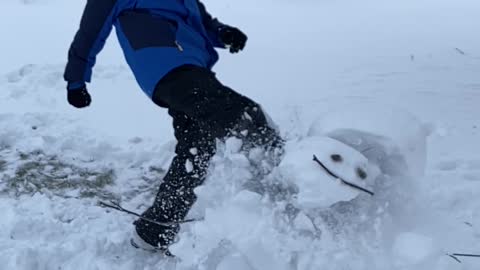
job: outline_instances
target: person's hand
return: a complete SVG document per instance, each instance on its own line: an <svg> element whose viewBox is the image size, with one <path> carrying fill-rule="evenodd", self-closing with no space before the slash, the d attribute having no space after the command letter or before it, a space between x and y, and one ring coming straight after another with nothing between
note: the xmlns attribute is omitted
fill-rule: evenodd
<svg viewBox="0 0 480 270"><path fill-rule="evenodd" d="M226 27L222 27L219 31L219 35L222 42L228 47L229 47L231 53L237 53L242 50L243 50L246 44L248 38L247 37L243 32L236 28L235 27L225 26Z"/></svg>
<svg viewBox="0 0 480 270"><path fill-rule="evenodd" d="M89 106L91 103L91 97L87 90L85 85L82 86L77 88L70 88L70 85L67 91L67 97L69 104L77 108L83 108Z"/></svg>

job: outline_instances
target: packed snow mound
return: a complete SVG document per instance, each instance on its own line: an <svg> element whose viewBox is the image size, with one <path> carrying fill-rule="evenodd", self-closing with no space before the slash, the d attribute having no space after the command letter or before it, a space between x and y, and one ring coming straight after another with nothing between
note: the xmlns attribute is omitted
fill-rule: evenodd
<svg viewBox="0 0 480 270"><path fill-rule="evenodd" d="M416 257L398 250L399 245L408 245L399 233L405 231L399 227L400 221L411 210L409 202L414 203L409 168L394 139L371 133L345 129L333 129L319 136L313 131L310 136L287 141L281 163L267 175L259 176L255 171L255 160L241 151L241 142L233 139L219 146L220 150L214 158L205 184L197 189L198 201L190 215L200 221L183 226L178 242L170 250L179 257L178 269L296 269L307 270L335 266L339 269L372 269L366 257L373 256L380 257L373 269L384 269L396 266L395 262L406 256L411 260L402 266L416 265L430 259L430 255ZM378 194L373 196L341 183L339 178ZM418 133L414 141L425 140L424 135ZM363 154L361 150L366 146L373 148ZM393 246L388 239L399 239ZM425 148L420 144L415 152Z"/></svg>
<svg viewBox="0 0 480 270"><path fill-rule="evenodd" d="M401 267L407 266L410 264L416 264L420 263L433 254L437 252L437 248L435 248L433 239L427 236L421 234L409 232L405 232L398 235L395 240L394 244L393 251L397 259L396 264Z"/></svg>
<svg viewBox="0 0 480 270"><path fill-rule="evenodd" d="M374 164L370 163L364 155L347 145L329 137L313 136L297 141L293 141L287 142L285 149L286 154L278 168L279 173L286 179L298 188L297 201L298 206L303 209L308 208L312 208L327 207L341 201L348 201L358 196L361 191L345 185L340 179L361 187L366 188L372 184L379 174L378 168Z"/></svg>
<svg viewBox="0 0 480 270"><path fill-rule="evenodd" d="M348 109L334 110L315 120L308 132L308 136L319 135L325 135L337 138L343 137L342 141L362 152L367 152L372 150L372 146L364 143L357 135L362 132L378 137L377 141L383 138L383 145L387 154L396 151L405 158L406 165L413 176L420 177L424 175L426 160L426 139L431 132L431 128L428 124L423 123L412 114L404 110L396 108L388 107L382 104L368 103L360 105L348 104ZM347 130L347 137L338 134L340 130ZM352 138L347 138L353 133L350 131L356 131Z"/></svg>

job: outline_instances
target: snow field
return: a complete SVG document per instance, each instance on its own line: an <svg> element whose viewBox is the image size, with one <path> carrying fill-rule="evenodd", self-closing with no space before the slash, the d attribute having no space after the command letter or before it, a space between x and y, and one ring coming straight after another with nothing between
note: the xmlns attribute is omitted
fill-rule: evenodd
<svg viewBox="0 0 480 270"><path fill-rule="evenodd" d="M231 142L215 158L209 180L198 192L202 196L191 215L205 220L183 227L178 244L172 248L180 260L172 260L130 248L128 241L134 218L97 207L98 199L120 201L123 206L140 212L148 206L173 154L172 131L166 113L149 103L140 92L127 68L113 36L99 58L90 89L94 99L91 109L75 110L66 104L62 74L68 46L76 29L84 1L10 1L1 2L0 28L2 57L0 87L0 208L4 214L0 220L0 264L7 269L245 269L468 269L479 269L480 261L463 257L461 264L444 254L453 252L476 253L480 252L480 206L478 182L480 178L479 138L480 40L475 34L478 29L478 2L473 0L377 1L222 1L205 1L211 12L246 31L250 38L247 50L239 56L224 55L216 70L222 81L261 103L281 128L291 150L284 163L260 184L269 196L259 196L255 191L261 190L249 164L253 159L236 152L238 142ZM361 152L381 173L365 186L374 190L376 195L357 194L325 176L311 159L313 153L328 160L323 143L331 138ZM311 191L328 193L322 187L329 183L328 195L341 201L329 207ZM290 165L310 172L306 178L296 178ZM299 149L311 150L302 157ZM299 156L306 162L294 163Z"/></svg>

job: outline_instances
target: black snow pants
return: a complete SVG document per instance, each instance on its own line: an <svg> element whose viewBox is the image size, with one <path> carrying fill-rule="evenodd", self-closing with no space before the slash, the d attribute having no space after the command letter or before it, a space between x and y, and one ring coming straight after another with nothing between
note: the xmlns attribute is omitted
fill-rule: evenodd
<svg viewBox="0 0 480 270"><path fill-rule="evenodd" d="M153 205L143 213L143 217L160 222L178 222L184 220L196 199L193 189L204 182L210 159L215 153L216 139L222 139L228 136L239 136L247 147L255 147L259 146L269 148L277 147L282 141L276 130L270 126L260 106L248 98L221 84L210 70L194 66L187 65L174 70L161 80L154 93L153 100L157 105L167 108L173 119L174 130L177 141L175 156L161 184ZM162 226L139 218L135 223L137 233L145 242L165 250L173 241L179 230L179 226Z"/></svg>

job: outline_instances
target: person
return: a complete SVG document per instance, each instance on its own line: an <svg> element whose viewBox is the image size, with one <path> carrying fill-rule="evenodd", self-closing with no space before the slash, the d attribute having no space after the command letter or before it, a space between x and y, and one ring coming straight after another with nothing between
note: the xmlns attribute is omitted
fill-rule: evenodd
<svg viewBox="0 0 480 270"><path fill-rule="evenodd" d="M196 199L194 188L202 184L205 179L209 162L215 151L217 139L223 139L229 136L236 136L243 140L245 149L262 147L266 150L278 147L282 141L277 131L268 120L262 109L257 103L222 84L211 70L219 57L215 48L229 48L231 53L237 53L243 50L247 41L247 36L237 28L222 23L210 15L203 4L197 0L88 0L78 30L70 47L64 77L67 82L67 97L70 104L78 108L88 107L92 101L85 84L90 82L97 54L101 51L114 25L117 36L126 60L142 90L157 105L167 109L173 120L174 134L177 140L174 158L161 184L153 205L142 214L142 218L135 220L134 245L166 251L173 242L179 230L179 225L185 218Z"/></svg>

